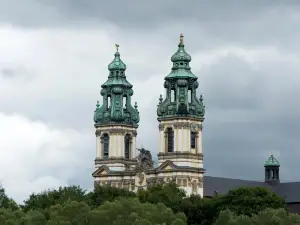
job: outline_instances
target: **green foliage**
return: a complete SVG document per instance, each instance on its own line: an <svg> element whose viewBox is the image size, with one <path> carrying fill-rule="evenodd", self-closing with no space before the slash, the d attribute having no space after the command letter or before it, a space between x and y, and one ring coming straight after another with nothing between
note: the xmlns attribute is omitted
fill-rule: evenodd
<svg viewBox="0 0 300 225"><path fill-rule="evenodd" d="M150 187L146 190L139 190L137 194L138 197L141 202L146 202L155 204L159 203L163 203L164 204L168 207L172 208L173 211L178 212L180 207L180 203L184 197L186 197L185 193L182 189L178 188L176 184L174 183L168 183L170 184L165 184L155 185Z"/></svg>
<svg viewBox="0 0 300 225"><path fill-rule="evenodd" d="M66 204L60 205L56 205L51 207L49 213L50 216L49 221L50 224L65 224L80 225L91 224L89 223L88 222L88 217L90 212L90 208L86 203L82 202L70 201L70 200L65 203Z"/></svg>
<svg viewBox="0 0 300 225"><path fill-rule="evenodd" d="M204 198L199 197L201 196L195 195L191 195L190 197L183 199L180 203L179 207L179 211L184 212L187 217L188 221L188 224L194 224L211 225L218 214L218 211L216 210L215 203L212 199Z"/></svg>
<svg viewBox="0 0 300 225"><path fill-rule="evenodd" d="M39 212L41 211L32 210L32 211L27 212L24 217L24 218L21 219L21 224L24 225L47 225L47 220L43 213Z"/></svg>
<svg viewBox="0 0 300 225"><path fill-rule="evenodd" d="M120 197L130 198L135 197L136 197L135 193L131 192L127 190L113 187L109 186L96 186L96 187L93 192L92 192L88 194L89 204L94 208L99 206L102 204L106 201L112 201Z"/></svg>
<svg viewBox="0 0 300 225"><path fill-rule="evenodd" d="M288 214L284 208L285 204L284 200L272 192L265 188L258 187L252 188L240 188L232 190L228 194L216 196L211 199L203 198L197 195L186 196L184 191L178 187L173 183L152 186L145 190L139 190L136 194L127 190L106 186L97 186L94 191L89 193L77 186L65 187L61 187L57 190L50 190L36 194L32 194L24 203L21 208L11 199L7 197L3 188L0 188L0 225L96 225L100 224L119 225L181 225L185 224L194 225L270 225L300 225L300 216L292 214Z"/></svg>
<svg viewBox="0 0 300 225"><path fill-rule="evenodd" d="M226 195L220 196L215 197L214 199L216 206L218 212L227 208L237 215L245 215L250 216L254 214L258 214L260 212L268 208L278 209L279 208L285 208L285 203L284 199L280 197L271 191L266 188L260 187L249 187L245 188L240 188L234 189L230 191Z"/></svg>
<svg viewBox="0 0 300 225"><path fill-rule="evenodd" d="M300 225L300 215L292 214L288 214L285 209L266 209L258 214L251 217L243 215L236 215L228 209L221 212L218 218L214 224L215 225L241 225L239 224L248 225Z"/></svg>
<svg viewBox="0 0 300 225"><path fill-rule="evenodd" d="M137 199L131 199L121 198L123 199L116 200L112 202L106 202L92 212L91 220L91 224L97 224L97 222L101 221L101 225L118 225L147 224L152 225L163 224L167 225L186 224L186 216L182 213L174 214L171 209L167 207L162 203L154 204L146 203L142 203Z"/></svg>
<svg viewBox="0 0 300 225"><path fill-rule="evenodd" d="M0 188L0 206L1 208L5 208L9 209L16 210L19 208L17 204L14 200L10 198L6 195L5 190L1 185Z"/></svg>
<svg viewBox="0 0 300 225"><path fill-rule="evenodd" d="M74 201L88 201L87 197L86 192L78 186L71 186L69 187L61 187L57 190L51 190L45 191L41 193L35 194L30 195L29 199L25 201L24 200L24 205L21 206L24 211L26 212L30 210L43 210L49 208L54 205L58 204L62 204L69 200Z"/></svg>

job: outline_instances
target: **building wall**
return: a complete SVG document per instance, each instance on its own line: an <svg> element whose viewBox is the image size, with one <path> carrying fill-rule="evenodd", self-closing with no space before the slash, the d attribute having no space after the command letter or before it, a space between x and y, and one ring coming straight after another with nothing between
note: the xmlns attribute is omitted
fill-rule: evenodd
<svg viewBox="0 0 300 225"><path fill-rule="evenodd" d="M126 162L125 155L125 146L124 139L127 134L129 134L131 138L130 145L130 160L135 159L136 155L136 137L137 133L135 127L126 126L118 125L113 125L109 126L100 126L96 128L96 152L95 167L97 168L103 165L107 165L110 169L120 171L125 169L124 159ZM108 159L103 159L103 135L108 133L109 137L109 154Z"/></svg>
<svg viewBox="0 0 300 225"><path fill-rule="evenodd" d="M168 128L172 128L174 132L174 157L169 157L171 161L172 161L178 166L185 166L199 168L203 168L203 162L202 157L181 157L177 154L175 158L175 153L185 153L197 154L201 155L203 154L202 143L202 122L198 120L188 119L175 119L173 120L160 121L159 127L158 162L159 167L166 159L165 154L170 156L173 154L167 152L167 139L166 132ZM196 133L196 148L191 148L191 124L197 124L201 128ZM165 157L160 157L162 155Z"/></svg>

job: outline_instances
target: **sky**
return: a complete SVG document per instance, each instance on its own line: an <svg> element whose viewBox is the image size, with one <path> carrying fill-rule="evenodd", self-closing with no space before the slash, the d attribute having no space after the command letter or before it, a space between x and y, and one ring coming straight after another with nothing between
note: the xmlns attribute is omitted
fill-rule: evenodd
<svg viewBox="0 0 300 225"><path fill-rule="evenodd" d="M150 149L153 155L157 155L158 127L156 109L160 94L164 92L163 83L172 66L170 57L176 52L180 33L184 33L186 50L192 57L191 65L193 73L198 76L199 87L197 95L203 94L206 111L203 132L204 167L207 175L223 177L259 180L264 180L263 164L272 151L281 164L280 173L281 181L300 181L299 169L300 147L300 107L299 102L300 88L300 1L255 0L251 1L229 0L219 1L191 0L181 1L177 0L151 1L129 0L125 1L83 0L62 1L58 0L0 0L0 174L0 181L10 197L21 202L34 192L39 192L49 188L75 184L89 190L93 187L92 173L95 156L95 140L93 114L97 100L103 101L100 95L101 85L106 81L108 74L107 66L113 59L116 42L120 45L121 58L127 64L126 77L134 86L133 102L137 101L141 118L136 145Z"/></svg>

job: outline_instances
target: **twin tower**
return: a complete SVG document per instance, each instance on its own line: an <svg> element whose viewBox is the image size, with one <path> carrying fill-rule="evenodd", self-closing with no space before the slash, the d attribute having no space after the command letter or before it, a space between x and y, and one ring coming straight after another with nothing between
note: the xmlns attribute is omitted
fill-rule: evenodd
<svg viewBox="0 0 300 225"><path fill-rule="evenodd" d="M103 100L101 105L97 102L94 118L96 133L96 148L95 171L93 175L95 185L108 185L135 191L139 189L145 189L150 185L160 183L175 182L189 194L198 194L203 196L203 175L205 171L203 167L202 134L202 124L205 112L202 95L198 97L196 91L198 87L197 76L192 73L190 66L191 56L185 51L182 34L177 52L171 58L173 65L170 73L165 77L164 86L166 91L165 98L161 95L157 106L158 134L158 166L154 168L150 151L136 148L137 129L140 118L137 103L132 106L131 99L133 92L133 85L128 82L125 75L126 65L121 59L117 44L117 51L114 59L108 66L109 73L107 81L102 85L101 94Z"/></svg>

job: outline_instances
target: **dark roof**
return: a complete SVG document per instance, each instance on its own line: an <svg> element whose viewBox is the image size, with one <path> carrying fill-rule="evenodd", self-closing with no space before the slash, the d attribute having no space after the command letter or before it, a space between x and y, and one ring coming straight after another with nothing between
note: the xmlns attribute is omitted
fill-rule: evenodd
<svg viewBox="0 0 300 225"><path fill-rule="evenodd" d="M230 190L235 188L246 187L265 187L276 193L280 196L284 198L287 203L300 202L300 182L281 183L275 186L272 186L264 182L246 180L226 178L206 176L204 176L204 197L211 197L217 194L226 194Z"/></svg>
<svg viewBox="0 0 300 225"><path fill-rule="evenodd" d="M286 183L280 183L276 188L276 193L284 198L287 203L291 203L300 202L300 182L288 182Z"/></svg>

